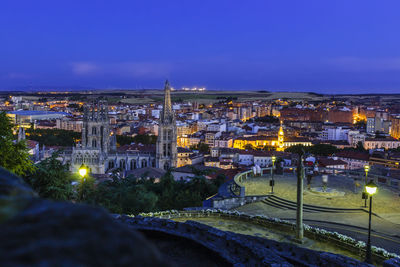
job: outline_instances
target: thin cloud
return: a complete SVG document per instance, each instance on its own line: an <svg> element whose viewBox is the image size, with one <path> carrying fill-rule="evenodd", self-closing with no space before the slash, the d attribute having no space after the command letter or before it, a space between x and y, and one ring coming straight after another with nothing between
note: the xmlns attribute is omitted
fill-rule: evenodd
<svg viewBox="0 0 400 267"><path fill-rule="evenodd" d="M71 63L72 67L72 72L77 75L87 75L94 74L99 71L99 67L96 64L88 62L73 62L75 63Z"/></svg>
<svg viewBox="0 0 400 267"><path fill-rule="evenodd" d="M133 77L140 78L151 77L155 78L168 76L172 69L172 65L167 63L157 62L129 62L111 63L107 64L105 63L83 62L71 62L72 72L76 75L80 76L99 75L108 75L124 77Z"/></svg>
<svg viewBox="0 0 400 267"><path fill-rule="evenodd" d="M33 77L32 75L22 73L12 72L10 73L8 73L4 75L0 76L3 79L8 79L12 80L17 79L29 79Z"/></svg>

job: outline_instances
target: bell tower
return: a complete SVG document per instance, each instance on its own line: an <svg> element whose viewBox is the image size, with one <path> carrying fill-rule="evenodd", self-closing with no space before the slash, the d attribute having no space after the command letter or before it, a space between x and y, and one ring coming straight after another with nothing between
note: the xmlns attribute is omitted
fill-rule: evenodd
<svg viewBox="0 0 400 267"><path fill-rule="evenodd" d="M174 113L172 109L171 100L171 91L170 86L168 80L166 80L164 88L164 103L159 122L158 135L156 150L156 167L162 169L166 170L172 167L175 167L177 163L177 133L175 117Z"/></svg>
<svg viewBox="0 0 400 267"><path fill-rule="evenodd" d="M108 109L106 101L100 101L89 105L85 105L84 108L81 142L74 148L71 157L71 162L70 171L76 172L82 164L86 165L89 169L89 172L93 174L105 174L105 164L109 152L112 147L110 140L110 128L108 116Z"/></svg>
<svg viewBox="0 0 400 267"><path fill-rule="evenodd" d="M109 133L110 133L108 117L108 111L107 104L103 100L89 107L85 106L84 111L83 123L82 132L82 148L89 148L95 150L99 150L103 152L108 152L109 148Z"/></svg>
<svg viewBox="0 0 400 267"><path fill-rule="evenodd" d="M282 123L282 122L281 120L280 127L278 134L278 146L277 151L284 151L284 133Z"/></svg>

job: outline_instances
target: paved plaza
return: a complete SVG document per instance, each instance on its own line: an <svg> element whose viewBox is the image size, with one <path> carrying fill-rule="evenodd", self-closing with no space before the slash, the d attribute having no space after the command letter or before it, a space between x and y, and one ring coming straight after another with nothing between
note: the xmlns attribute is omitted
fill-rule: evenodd
<svg viewBox="0 0 400 267"><path fill-rule="evenodd" d="M238 220L234 218L230 218L228 219L224 218L202 217L198 218L194 217L191 217L190 220L199 222L219 229L225 231L229 231L237 233L261 237L281 242L289 243L294 244L301 247L315 250L320 251L324 251L339 254L353 258L359 260L364 260L358 255L347 250L338 248L338 247L333 245L326 242L322 242L310 239L305 237L302 244L294 241L293 236L289 233L277 230L278 229L270 229L256 224L248 223L244 224L243 221ZM173 221L184 222L190 219L187 218L174 218Z"/></svg>
<svg viewBox="0 0 400 267"><path fill-rule="evenodd" d="M305 223L340 232L354 237L362 241L365 237L368 226L368 208L364 208L364 201L361 197L362 189L362 181L357 181L360 183L360 187L355 186L354 180L350 177L329 175L328 183L328 187L344 193L344 196L334 196L318 194L308 191L306 181L304 181L304 197L305 211L303 217ZM380 245L388 249L393 252L400 254L400 198L399 193L385 186L378 185L378 190L376 194L373 198L373 212L377 215L372 217L372 229L375 236L376 245ZM297 177L293 175L289 176L285 176L275 175L274 197L268 200L245 205L236 209L239 211L254 215L259 214L290 220L295 220L296 216L295 204L297 197ZM268 195L272 189L269 185L270 176L251 178L242 182L246 189L246 195ZM322 187L322 176L313 177L311 187ZM312 206L320 206L334 209L332 210L316 209ZM341 211L340 209L355 209Z"/></svg>

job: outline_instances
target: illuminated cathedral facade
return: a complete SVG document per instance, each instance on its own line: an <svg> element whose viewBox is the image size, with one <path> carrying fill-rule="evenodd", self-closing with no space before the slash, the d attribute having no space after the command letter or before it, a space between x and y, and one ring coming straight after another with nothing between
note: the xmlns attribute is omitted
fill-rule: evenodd
<svg viewBox="0 0 400 267"><path fill-rule="evenodd" d="M74 146L71 151L66 151L61 154L64 163L69 164L71 172L78 172L79 168L83 165L88 168L89 172L92 174L100 175L108 173L114 170L118 170L125 172L136 169L150 167L166 169L176 166L177 158L177 146L176 125L175 116L172 110L171 99L171 89L167 80L164 90L164 104L159 123L159 131L157 143L155 151L143 151L138 148L122 150L117 149L116 137L111 130L108 115L108 108L106 102L100 101L84 107L83 122L81 141Z"/></svg>

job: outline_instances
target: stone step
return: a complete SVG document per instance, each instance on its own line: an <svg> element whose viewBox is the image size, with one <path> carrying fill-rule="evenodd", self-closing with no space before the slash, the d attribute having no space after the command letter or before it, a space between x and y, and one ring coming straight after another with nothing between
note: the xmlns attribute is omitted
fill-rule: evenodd
<svg viewBox="0 0 400 267"><path fill-rule="evenodd" d="M303 206L310 208L319 209L317 210L325 211L330 212L328 211L343 212L366 212L364 209L360 208L337 208L329 207L319 206L308 204L303 204ZM270 197L278 201L287 203L292 205L297 206L297 202L292 201L281 198L274 195L272 195L268 197Z"/></svg>
<svg viewBox="0 0 400 267"><path fill-rule="evenodd" d="M303 204L303 211L306 212L317 212L338 213L346 213L365 212L365 210L361 209L352 209L336 208L317 206L313 205ZM262 202L273 207L283 209L296 210L297 208L297 203L292 201L287 200L282 198L273 195L269 196L264 200Z"/></svg>
<svg viewBox="0 0 400 267"><path fill-rule="evenodd" d="M296 210L297 208L296 206L290 205L283 203L281 203L272 199L268 199L263 200L263 204L264 203L268 205L273 206L277 208L289 210ZM303 206L303 211L306 212L319 212L317 211L312 209L308 209L308 208Z"/></svg>

